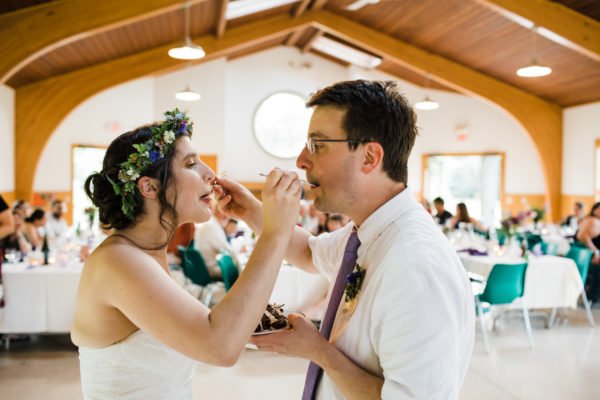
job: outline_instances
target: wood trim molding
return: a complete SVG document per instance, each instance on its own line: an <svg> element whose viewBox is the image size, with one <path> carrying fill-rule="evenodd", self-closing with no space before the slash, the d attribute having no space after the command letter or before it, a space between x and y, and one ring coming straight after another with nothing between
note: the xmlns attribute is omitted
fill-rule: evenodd
<svg viewBox="0 0 600 400"><path fill-rule="evenodd" d="M312 47L314 42L323 35L323 31L317 30L307 41L302 47L302 50L301 48L302 53L306 53L310 51Z"/></svg>
<svg viewBox="0 0 600 400"><path fill-rule="evenodd" d="M58 47L90 35L177 9L181 7L181 0L129 0L125 7L122 0L105 0L92 2L85 0L64 0L49 2L15 11L0 16L0 55L0 83L6 82L11 76L28 63L46 53ZM197 3L204 0L192 0L192 3Z"/></svg>
<svg viewBox="0 0 600 400"><path fill-rule="evenodd" d="M229 2L229 0L221 0L217 13L216 19L217 23L216 28L216 38L220 38L224 35L226 27L227 22L226 17L226 13Z"/></svg>
<svg viewBox="0 0 600 400"><path fill-rule="evenodd" d="M315 26L327 33L337 37L420 74L424 75L430 73L431 78L461 93L472 95L498 106L515 118L530 135L539 152L544 173L550 212L554 219L559 218L562 171L562 107L494 78L450 60L417 47L327 11L314 14Z"/></svg>
<svg viewBox="0 0 600 400"><path fill-rule="evenodd" d="M557 43L580 53L600 63L600 22L577 12L555 1L543 0L474 0L477 2L506 17L516 23L530 29L534 25L543 29L538 30L539 34Z"/></svg>
<svg viewBox="0 0 600 400"><path fill-rule="evenodd" d="M295 46L298 41L302 35L303 35L304 31L303 29L298 29L292 33L286 38L285 43L286 46Z"/></svg>
<svg viewBox="0 0 600 400"><path fill-rule="evenodd" d="M189 63L168 57L167 52L175 43L163 46L86 68L21 87L15 91L15 173L16 184L15 191L17 196L29 199L32 193L35 170L42 152L49 138L59 124L78 104L102 90L133 79L163 70L185 67ZM194 38L194 42L203 47L207 54L200 62L216 59L277 37L284 37L296 30L302 30L310 26L311 17L307 15L294 19L289 15L281 15L241 26L227 31L220 40L211 35Z"/></svg>

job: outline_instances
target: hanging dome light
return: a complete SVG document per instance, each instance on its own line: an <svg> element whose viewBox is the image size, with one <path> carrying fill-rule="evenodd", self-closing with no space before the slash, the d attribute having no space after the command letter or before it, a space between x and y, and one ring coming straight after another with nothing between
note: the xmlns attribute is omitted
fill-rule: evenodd
<svg viewBox="0 0 600 400"><path fill-rule="evenodd" d="M415 104L415 108L418 110L434 110L439 108L439 103L434 100L430 99L429 96L426 95L424 99L420 101Z"/></svg>
<svg viewBox="0 0 600 400"><path fill-rule="evenodd" d="M189 32L190 28L189 13L190 4L185 2L184 7L184 41L183 46L179 47L172 48L168 50L168 55L173 58L177 59L186 60L195 60L203 58L206 54L202 47L194 44L191 40Z"/></svg>
<svg viewBox="0 0 600 400"><path fill-rule="evenodd" d="M185 86L187 87L182 91L176 93L175 96L177 100L189 102L201 100L201 95L198 93L191 90L189 86Z"/></svg>
<svg viewBox="0 0 600 400"><path fill-rule="evenodd" d="M516 72L517 76L529 78L541 77L549 75L552 73L552 69L539 63L537 59L537 50L536 45L537 33L537 29L534 25L531 30L532 32L531 47L532 45L532 60L530 64L524 67L519 68Z"/></svg>

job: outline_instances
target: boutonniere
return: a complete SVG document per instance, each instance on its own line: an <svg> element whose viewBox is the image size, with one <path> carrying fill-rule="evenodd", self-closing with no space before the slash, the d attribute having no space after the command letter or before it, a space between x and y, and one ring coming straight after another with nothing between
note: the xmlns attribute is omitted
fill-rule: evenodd
<svg viewBox="0 0 600 400"><path fill-rule="evenodd" d="M345 304L342 312L352 312L356 306L357 298L361 288L364 278L366 271L362 269L357 262L354 267L353 272L346 276L346 283L344 292L345 300Z"/></svg>

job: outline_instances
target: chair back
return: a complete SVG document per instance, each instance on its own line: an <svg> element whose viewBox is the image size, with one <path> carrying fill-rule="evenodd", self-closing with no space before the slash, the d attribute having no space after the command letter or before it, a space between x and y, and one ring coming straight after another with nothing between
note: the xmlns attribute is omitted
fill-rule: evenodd
<svg viewBox="0 0 600 400"><path fill-rule="evenodd" d="M541 250L543 254L548 255L552 255L556 256L558 253L558 249L559 247L557 243L555 243L541 242Z"/></svg>
<svg viewBox="0 0 600 400"><path fill-rule="evenodd" d="M522 297L524 290L525 273L527 268L527 262L520 264L498 264L494 265L491 271L484 291L479 297L480 300L491 304L510 304L516 299Z"/></svg>
<svg viewBox="0 0 600 400"><path fill-rule="evenodd" d="M213 282L205 262L201 254L197 249L190 247L185 248L182 246L178 246L178 249L181 255L184 274L194 283L198 285L205 286L208 284Z"/></svg>
<svg viewBox="0 0 600 400"><path fill-rule="evenodd" d="M231 256L227 254L220 254L217 258L217 262L221 270L224 284L226 291L229 291L237 279L239 275L238 269L233 260Z"/></svg>
<svg viewBox="0 0 600 400"><path fill-rule="evenodd" d="M542 242L542 238L541 235L537 234L528 233L527 235L526 233L526 238L528 250L532 250L537 244Z"/></svg>
<svg viewBox="0 0 600 400"><path fill-rule="evenodd" d="M577 246L571 246L568 252L565 257L572 259L576 264L582 279L583 283L585 284L589 270L589 266L592 259L593 253L590 249Z"/></svg>

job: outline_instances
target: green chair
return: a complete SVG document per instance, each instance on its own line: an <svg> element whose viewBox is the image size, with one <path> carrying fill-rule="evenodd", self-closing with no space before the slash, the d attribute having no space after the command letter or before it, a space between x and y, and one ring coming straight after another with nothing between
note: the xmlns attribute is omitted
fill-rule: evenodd
<svg viewBox="0 0 600 400"><path fill-rule="evenodd" d="M541 244L541 250L544 255L550 255L557 256L559 247L557 243L550 243L542 241Z"/></svg>
<svg viewBox="0 0 600 400"><path fill-rule="evenodd" d="M479 319L484 341L485 350L489 353L490 350L486 328L483 322L484 308L481 303L486 303L490 305L490 308L496 305L505 305L510 304L517 299L521 299L521 303L525 326L527 331L530 347L534 347L528 310L523 298L525 277L527 266L526 262L521 264L498 264L494 265L487 280L484 291L479 295L475 296L476 309Z"/></svg>
<svg viewBox="0 0 600 400"><path fill-rule="evenodd" d="M587 278L590 264L592 259L593 253L590 249L574 245L570 247L569 251L565 257L572 259L575 263L581 276L583 284L582 299L587 314L588 320L591 326L595 326L595 324L588 299L585 290L585 285ZM556 314L556 309L553 309L551 320L552 322Z"/></svg>
<svg viewBox="0 0 600 400"><path fill-rule="evenodd" d="M209 306L212 299L212 290L209 285L214 282L209 273L207 266L200 252L193 247L188 247L178 246L181 257L184 275L190 279L193 283L203 287L199 297L202 297L202 294L205 290L207 293L205 297L204 304Z"/></svg>
<svg viewBox="0 0 600 400"><path fill-rule="evenodd" d="M231 256L227 254L220 254L217 258L217 263L221 270L224 284L226 291L229 291L239 276L239 271L233 260Z"/></svg>

